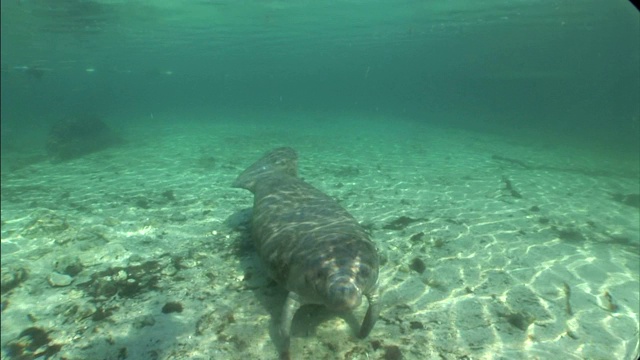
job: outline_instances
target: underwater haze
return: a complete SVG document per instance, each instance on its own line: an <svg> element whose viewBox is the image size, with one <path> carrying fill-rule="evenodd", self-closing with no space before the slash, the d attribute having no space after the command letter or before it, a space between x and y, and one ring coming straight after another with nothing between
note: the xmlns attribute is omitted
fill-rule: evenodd
<svg viewBox="0 0 640 360"><path fill-rule="evenodd" d="M1 75L2 359L275 359L284 345L277 326L287 292L268 277L249 236L252 195L230 187L236 177L264 153L285 145L298 151L299 177L336 200L367 230L380 255L380 318L366 340L356 336L365 305L348 315L312 305L302 307L292 322L292 359L636 359L640 344L640 12L627 0L411 0L265 1L252 0L19 0L1 2Z"/></svg>
<svg viewBox="0 0 640 360"><path fill-rule="evenodd" d="M524 128L565 137L568 142L582 139L607 141L610 147L637 146L639 133L640 57L638 13L628 1L442 1L132 1L54 1L2 2L2 126L12 126L18 119L62 116L70 112L86 111L107 116L137 113L147 116L196 110L218 114L237 111L276 112L352 112L400 116L419 122L452 124L479 129L511 131ZM23 67L42 69L42 77L25 76Z"/></svg>

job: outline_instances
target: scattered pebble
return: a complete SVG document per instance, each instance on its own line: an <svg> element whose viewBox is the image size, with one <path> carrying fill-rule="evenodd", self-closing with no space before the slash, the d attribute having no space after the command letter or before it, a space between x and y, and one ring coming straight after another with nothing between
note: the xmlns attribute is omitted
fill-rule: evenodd
<svg viewBox="0 0 640 360"><path fill-rule="evenodd" d="M70 285L74 279L70 276L65 274L61 274L56 272L53 272L49 275L48 280L49 284L54 287L62 287Z"/></svg>

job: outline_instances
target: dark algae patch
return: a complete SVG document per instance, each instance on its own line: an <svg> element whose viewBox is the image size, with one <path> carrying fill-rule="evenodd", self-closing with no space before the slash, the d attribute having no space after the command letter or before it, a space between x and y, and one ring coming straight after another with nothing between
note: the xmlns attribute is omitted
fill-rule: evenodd
<svg viewBox="0 0 640 360"><path fill-rule="evenodd" d="M403 356L401 351L399 347L394 345L390 345L385 347L385 351L384 358L386 360L398 360L403 359Z"/></svg>
<svg viewBox="0 0 640 360"><path fill-rule="evenodd" d="M410 328L414 330L420 330L424 329L424 326L422 322L418 321L411 321L410 324Z"/></svg>
<svg viewBox="0 0 640 360"><path fill-rule="evenodd" d="M17 268L13 269L8 267L6 268L2 268L1 279L1 293L3 294L10 291L18 286L22 283L27 280L28 276L28 271L24 268Z"/></svg>
<svg viewBox="0 0 640 360"><path fill-rule="evenodd" d="M505 318L508 323L517 328L525 332L529 326L535 321L535 317L527 313L523 312L515 312L517 313L498 314L502 317Z"/></svg>
<svg viewBox="0 0 640 360"><path fill-rule="evenodd" d="M166 314L171 313L177 312L179 313L183 311L183 307L181 303L177 302L168 302L162 307L162 312Z"/></svg>
<svg viewBox="0 0 640 360"><path fill-rule="evenodd" d="M421 218L415 219L410 217L404 216L400 216L400 217L388 223L383 226L383 229L392 230L402 230L412 223L423 221L427 221L429 219Z"/></svg>
<svg viewBox="0 0 640 360"><path fill-rule="evenodd" d="M117 295L131 298L147 290L155 289L159 278L159 271L161 267L158 261L149 261L139 265L135 265L124 267L115 267L93 274L90 281L79 286L87 293L95 298L105 300Z"/></svg>
<svg viewBox="0 0 640 360"><path fill-rule="evenodd" d="M113 131L109 127L103 120L94 115L84 114L63 119L55 123L51 128L47 137L46 146L47 153L52 160L57 161L67 160L80 157L122 143L122 139Z"/></svg>
<svg viewBox="0 0 640 360"><path fill-rule="evenodd" d="M414 243L417 242L421 241L424 237L424 232L420 232L411 236L409 240Z"/></svg>
<svg viewBox="0 0 640 360"><path fill-rule="evenodd" d="M626 205L640 209L640 194L628 194L614 193L610 193L611 198L615 201L623 204Z"/></svg>
<svg viewBox="0 0 640 360"><path fill-rule="evenodd" d="M421 274L426 270L426 266L424 262L419 258L414 258L411 263L410 265L410 269L415 271Z"/></svg>
<svg viewBox="0 0 640 360"><path fill-rule="evenodd" d="M555 228L559 238L566 241L579 241L586 240L584 236L581 232L576 229L572 228Z"/></svg>
<svg viewBox="0 0 640 360"><path fill-rule="evenodd" d="M37 327L29 327L21 332L17 338L9 342L6 346L6 350L9 358L18 359L47 359L52 358L55 354L59 352L62 346L57 344L52 344L47 332Z"/></svg>

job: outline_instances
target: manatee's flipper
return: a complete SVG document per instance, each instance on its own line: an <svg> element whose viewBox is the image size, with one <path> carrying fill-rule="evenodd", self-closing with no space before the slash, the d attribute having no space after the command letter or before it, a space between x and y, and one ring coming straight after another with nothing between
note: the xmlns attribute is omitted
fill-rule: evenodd
<svg viewBox="0 0 640 360"><path fill-rule="evenodd" d="M269 152L249 167L237 177L232 186L239 188L243 188L253 192L257 181L261 178L267 177L275 173L283 173L295 177L297 176L297 154L294 149L287 147L280 147Z"/></svg>
<svg viewBox="0 0 640 360"><path fill-rule="evenodd" d="M280 334L283 340L283 344L280 358L283 360L289 359L290 335L291 327L293 318L298 309L300 308L301 304L296 294L290 291L286 300L282 311L280 327Z"/></svg>
<svg viewBox="0 0 640 360"><path fill-rule="evenodd" d="M378 292L376 288L371 294L366 295L368 302L368 309L360 329L358 336L359 338L363 338L367 337L374 326L378 318L380 309L378 302Z"/></svg>

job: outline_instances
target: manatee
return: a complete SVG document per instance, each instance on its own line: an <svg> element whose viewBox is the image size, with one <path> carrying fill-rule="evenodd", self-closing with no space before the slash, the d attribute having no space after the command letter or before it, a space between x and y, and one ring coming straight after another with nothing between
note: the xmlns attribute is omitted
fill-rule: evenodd
<svg viewBox="0 0 640 360"><path fill-rule="evenodd" d="M363 295L367 298L368 308L358 334L360 338L366 337L372 329L379 315L378 292L379 257L375 246L362 226L342 207L333 199L301 179L297 177L297 154L292 148L284 147L272 150L240 174L232 186L247 189L255 195L251 223L251 234L260 257L266 265L269 276L289 292L283 308L279 328L283 343L281 358L289 358L290 334L292 320L296 311L304 304L321 304L335 311L351 311L361 304Z"/></svg>

